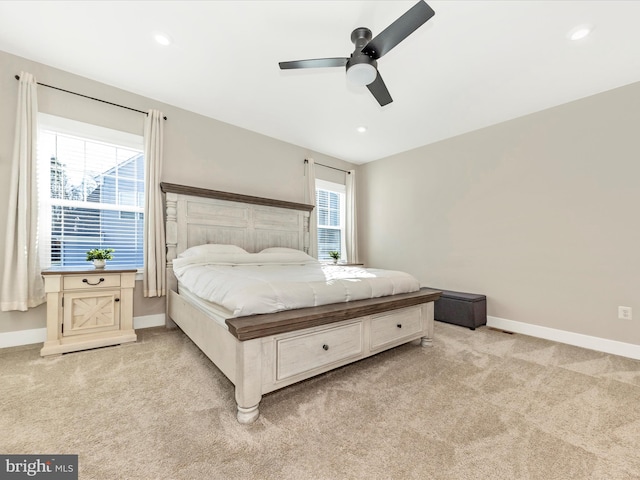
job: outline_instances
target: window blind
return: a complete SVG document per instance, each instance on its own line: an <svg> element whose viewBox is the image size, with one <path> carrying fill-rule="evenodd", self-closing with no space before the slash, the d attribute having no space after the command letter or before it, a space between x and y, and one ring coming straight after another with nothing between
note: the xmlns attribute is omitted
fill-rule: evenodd
<svg viewBox="0 0 640 480"><path fill-rule="evenodd" d="M109 261L109 265L133 268L143 267L144 178L144 158L142 148L96 139L94 135L88 137L45 126L40 129L38 141L40 212L42 266L88 266L85 253L92 248L114 248L113 260ZM103 135L110 136L107 130Z"/></svg>
<svg viewBox="0 0 640 480"><path fill-rule="evenodd" d="M343 253L344 205L343 195L339 192L318 188L316 190L316 203L318 223L318 260L330 260L329 251L335 251L340 252L342 258Z"/></svg>

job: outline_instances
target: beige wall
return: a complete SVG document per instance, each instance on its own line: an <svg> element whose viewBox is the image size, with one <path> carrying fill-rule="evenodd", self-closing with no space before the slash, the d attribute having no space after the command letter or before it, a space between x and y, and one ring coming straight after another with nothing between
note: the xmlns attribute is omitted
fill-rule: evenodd
<svg viewBox="0 0 640 480"><path fill-rule="evenodd" d="M484 293L488 296L489 315L522 322L640 345L640 297L635 287L640 284L640 215L636 212L640 201L640 141L640 84L635 84L358 167L360 257L369 265L406 270L416 275L425 286ZM44 82L143 110L159 107L169 118L165 125L165 165L163 181L302 202L303 157L313 156L317 162L344 168L354 168L348 163L21 58L0 52L0 185L0 252L4 252L7 196L15 116L17 85L13 75L25 69ZM39 87L39 107L44 112L141 134L144 115ZM43 306L27 312L0 313L0 333L45 327ZM137 287L134 316L163 313L163 299L144 299ZM617 305L633 306L635 321L617 320ZM339 182L333 171L317 167L317 177Z"/></svg>
<svg viewBox="0 0 640 480"><path fill-rule="evenodd" d="M370 265L402 269L415 274L425 286L487 294L489 316L640 345L640 82L594 96L367 164L359 169L360 246L362 257ZM632 306L635 318L631 321L617 319L617 306Z"/></svg>
<svg viewBox="0 0 640 480"><path fill-rule="evenodd" d="M311 155L317 162L342 168L354 168L349 163L190 112L30 61L0 51L0 159L0 267L4 259L6 214L18 84L13 76L23 70L35 74L37 81L145 111L151 108L158 108L168 116L165 129L163 181L303 203L303 159ZM143 132L144 115L39 86L38 93L39 111L51 114L139 134ZM45 327L45 308L41 306L26 312L0 312L0 333ZM135 290L134 316L150 315L164 312L164 301L160 299L143 299L140 282ZM330 170L319 167L316 172L317 177L335 181Z"/></svg>

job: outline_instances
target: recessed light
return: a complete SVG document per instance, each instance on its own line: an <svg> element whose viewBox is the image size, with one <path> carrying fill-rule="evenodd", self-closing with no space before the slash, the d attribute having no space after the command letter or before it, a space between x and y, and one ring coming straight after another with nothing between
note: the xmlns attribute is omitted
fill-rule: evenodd
<svg viewBox="0 0 640 480"><path fill-rule="evenodd" d="M358 126L356 129L357 132L360 133L365 133L367 131L367 127L365 126Z"/></svg>
<svg viewBox="0 0 640 480"><path fill-rule="evenodd" d="M159 45L167 46L171 44L171 40L169 36L165 34L161 33L154 34L154 38Z"/></svg>
<svg viewBox="0 0 640 480"><path fill-rule="evenodd" d="M567 34L567 37L571 40L575 41L580 40L588 36L593 30L593 26L589 25L579 25L570 30Z"/></svg>

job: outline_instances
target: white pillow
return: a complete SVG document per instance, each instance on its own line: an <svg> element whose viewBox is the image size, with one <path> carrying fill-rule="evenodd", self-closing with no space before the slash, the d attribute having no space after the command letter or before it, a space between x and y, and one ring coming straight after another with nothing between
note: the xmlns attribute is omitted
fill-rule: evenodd
<svg viewBox="0 0 640 480"><path fill-rule="evenodd" d="M291 248L281 247L270 247L262 250L260 253L298 253L302 251L300 250Z"/></svg>
<svg viewBox="0 0 640 480"><path fill-rule="evenodd" d="M247 253L247 251L236 245L226 244L206 244L192 247L179 254L178 257L189 257L201 255L214 254L241 253Z"/></svg>

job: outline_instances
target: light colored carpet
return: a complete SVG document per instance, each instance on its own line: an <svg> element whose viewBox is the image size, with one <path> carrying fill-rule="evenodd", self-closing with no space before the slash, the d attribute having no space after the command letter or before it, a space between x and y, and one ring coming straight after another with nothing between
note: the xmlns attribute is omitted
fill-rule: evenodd
<svg viewBox="0 0 640 480"><path fill-rule="evenodd" d="M484 328L475 331L437 322L434 348L409 344L263 397L260 420L248 427L236 423L233 386L179 330L152 329L139 331L138 343L62 355L55 358L39 358L39 346L0 350L0 453L79 454L80 479L411 479L640 479L640 362L520 335L511 335Z"/></svg>

